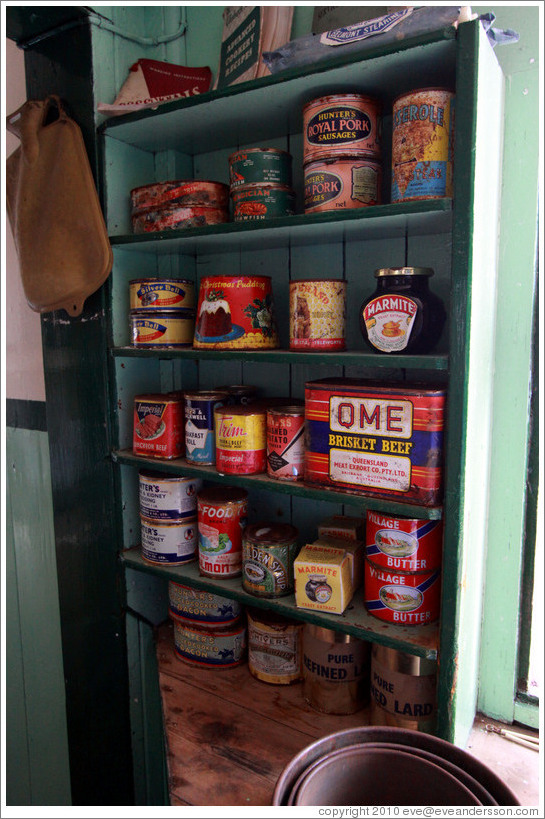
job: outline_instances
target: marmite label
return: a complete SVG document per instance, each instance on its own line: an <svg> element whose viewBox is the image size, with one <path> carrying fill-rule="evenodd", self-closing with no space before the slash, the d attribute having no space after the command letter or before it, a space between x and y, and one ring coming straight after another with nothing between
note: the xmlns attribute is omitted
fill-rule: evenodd
<svg viewBox="0 0 545 819"><path fill-rule="evenodd" d="M418 304L408 297L397 295L381 296L370 301L366 306L363 312L368 338L372 345L383 352L399 352L407 347L418 311Z"/></svg>

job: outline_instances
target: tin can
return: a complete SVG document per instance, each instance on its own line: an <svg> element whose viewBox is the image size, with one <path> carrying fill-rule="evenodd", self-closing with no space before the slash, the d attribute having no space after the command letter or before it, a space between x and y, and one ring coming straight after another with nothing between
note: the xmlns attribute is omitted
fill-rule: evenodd
<svg viewBox="0 0 545 819"><path fill-rule="evenodd" d="M292 182L292 156L288 152L273 148L250 148L235 152L229 158L230 186L231 192L243 186L268 184L291 187Z"/></svg>
<svg viewBox="0 0 545 819"><path fill-rule="evenodd" d="M237 188L231 192L234 207L233 214L233 221L237 222L244 221L257 221L277 217L295 215L295 193L290 187L283 185L262 184L260 185L248 185Z"/></svg>
<svg viewBox="0 0 545 819"><path fill-rule="evenodd" d="M443 525L441 521L414 519L395 517L367 510L366 527L366 556L376 566L403 572L415 572L430 571L440 568L442 560L442 537Z"/></svg>
<svg viewBox="0 0 545 819"><path fill-rule="evenodd" d="M256 404L247 406L242 404L215 408L214 412L215 422L216 452L216 468L218 472L226 474L255 474L265 472L267 463L266 458L266 410Z"/></svg>
<svg viewBox="0 0 545 819"><path fill-rule="evenodd" d="M442 463L446 390L402 383L386 385L363 379L339 378L306 382L305 405L306 431L305 482L334 486L350 492L360 492L377 497L391 498L431 506L440 504L443 480Z"/></svg>
<svg viewBox="0 0 545 819"><path fill-rule="evenodd" d="M389 648L373 644L371 660L371 701L370 724L375 725L384 725L398 727L405 729L433 733L435 729L436 717L436 691L437 661L412 655Z"/></svg>
<svg viewBox="0 0 545 819"><path fill-rule="evenodd" d="M219 391L201 391L185 394L185 439L186 461L201 465L215 465L215 441L214 410L226 403L228 397L227 392Z"/></svg>
<svg viewBox="0 0 545 819"><path fill-rule="evenodd" d="M244 532L242 552L242 585L245 590L258 597L274 598L284 596L294 591L294 575L293 562L300 550L297 542L298 530L289 524L264 523L248 526Z"/></svg>
<svg viewBox="0 0 545 819"><path fill-rule="evenodd" d="M369 703L370 657L370 644L356 637L319 626L306 623L303 629L303 694L307 703L320 712L339 715L356 713Z"/></svg>
<svg viewBox="0 0 545 819"><path fill-rule="evenodd" d="M202 487L201 479L172 476L160 472L148 471L139 471L139 492L140 514L149 521L158 522L179 522L189 518L195 518L197 513L197 494Z"/></svg>
<svg viewBox="0 0 545 819"><path fill-rule="evenodd" d="M250 673L256 678L267 683L279 685L288 685L299 681L302 676L302 660L301 641L303 624L271 613L250 608L247 610L248 628L248 661Z"/></svg>
<svg viewBox="0 0 545 819"><path fill-rule="evenodd" d="M227 628L238 622L243 612L243 606L236 601L207 591L194 589L169 580L169 616L173 619L189 625L194 625L208 629Z"/></svg>
<svg viewBox="0 0 545 819"><path fill-rule="evenodd" d="M453 196L454 116L455 96L451 91L442 88L425 88L404 94L393 101L392 171L391 202L432 199Z"/></svg>
<svg viewBox="0 0 545 819"><path fill-rule="evenodd" d="M243 532L247 522L248 494L246 490L233 487L214 487L200 491L197 499L198 517L199 567L201 575L226 578L239 576L242 571L242 546Z"/></svg>
<svg viewBox="0 0 545 819"><path fill-rule="evenodd" d="M418 572L408 573L398 572L376 565L366 558L364 580L364 600L367 611L379 619L398 625L422 625L433 622L440 617L441 573L439 569L429 572Z"/></svg>
<svg viewBox="0 0 545 819"><path fill-rule="evenodd" d="M195 286L192 281L184 279L141 278L129 281L130 311L141 310L161 310L186 309L195 310Z"/></svg>
<svg viewBox="0 0 545 819"><path fill-rule="evenodd" d="M289 481L302 480L304 475L304 406L287 405L279 407L267 409L267 474L275 479Z"/></svg>
<svg viewBox="0 0 545 819"><path fill-rule="evenodd" d="M317 160L337 156L368 156L378 158L381 152L380 137L380 108L378 100L359 94L336 94L317 98L303 105L303 152L304 164Z"/></svg>
<svg viewBox="0 0 545 819"><path fill-rule="evenodd" d="M133 234L141 234L147 232L155 232L172 229L185 229L196 228L224 223L229 221L229 213L227 208L204 207L195 205L189 206L165 205L156 209L149 209L140 211L131 216Z"/></svg>
<svg viewBox="0 0 545 819"><path fill-rule="evenodd" d="M135 396L134 401L133 428L133 453L137 455L144 455L160 458L170 459L181 457L184 451L183 431L184 417L184 409L182 401L167 394L146 394Z"/></svg>
<svg viewBox="0 0 545 819"><path fill-rule="evenodd" d="M352 209L381 204L382 166L380 162L373 158L363 156L359 158L349 157L338 157L311 162L305 165L304 178L304 213L309 213L345 209Z"/></svg>
<svg viewBox="0 0 545 819"><path fill-rule="evenodd" d="M141 535L142 539L141 550L142 558L150 563L158 564L181 565L195 560L197 548L197 520L194 518L177 523L169 523L153 521L141 517Z"/></svg>
<svg viewBox="0 0 545 819"><path fill-rule="evenodd" d="M324 351L345 349L346 289L346 282L341 280L329 280L312 279L290 282L289 297L290 329L290 350L315 350Z"/></svg>
<svg viewBox="0 0 545 819"><path fill-rule="evenodd" d="M279 346L273 300L271 276L208 276L202 278L200 285L194 341L193 346L198 349L271 349Z"/></svg>
<svg viewBox="0 0 545 819"><path fill-rule="evenodd" d="M176 657L181 660L191 664L209 668L228 668L237 666L246 660L247 636L246 623L235 624L231 628L219 630L209 629L186 625L174 619L174 646Z"/></svg>
<svg viewBox="0 0 545 819"><path fill-rule="evenodd" d="M228 404L239 404L246 405L255 401L258 394L258 388L250 385L223 385L216 387L217 390L228 392Z"/></svg>
<svg viewBox="0 0 545 819"><path fill-rule="evenodd" d="M130 326L132 345L139 347L161 347L176 348L191 347L195 324L195 310L150 310L146 311L138 309L130 312Z"/></svg>
<svg viewBox="0 0 545 819"><path fill-rule="evenodd" d="M176 206L185 205L198 205L206 207L227 208L229 201L229 187L223 183L211 181L189 180L173 180L165 182L149 184L132 189L130 195L132 212L137 213L143 210L152 209L158 209L166 205Z"/></svg>

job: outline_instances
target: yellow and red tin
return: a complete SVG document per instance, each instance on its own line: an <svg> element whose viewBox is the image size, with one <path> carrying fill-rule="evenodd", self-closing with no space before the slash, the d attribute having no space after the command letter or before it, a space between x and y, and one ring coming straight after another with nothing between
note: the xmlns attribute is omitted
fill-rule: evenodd
<svg viewBox="0 0 545 819"><path fill-rule="evenodd" d="M455 96L451 91L442 88L424 88L404 94L394 100L393 110L391 202L395 202L431 199L453 196L454 117Z"/></svg>
<svg viewBox="0 0 545 819"><path fill-rule="evenodd" d="M289 295L290 337L290 350L300 350L335 351L333 350L345 350L346 291L346 282L342 280L311 279L290 282Z"/></svg>
<svg viewBox="0 0 545 819"><path fill-rule="evenodd" d="M176 657L185 662L207 668L227 668L239 665L246 660L247 637L247 630L245 621L235 624L230 628L220 630L186 625L174 619L174 646Z"/></svg>
<svg viewBox="0 0 545 819"><path fill-rule="evenodd" d="M442 532L443 528L441 520L426 520L395 517L368 510L366 524L366 556L377 566L403 572L415 572L430 571L440 568L442 561Z"/></svg>
<svg viewBox="0 0 545 819"><path fill-rule="evenodd" d="M430 572L398 572L376 565L366 558L364 577L364 601L368 612L381 620L400 625L422 625L433 622L438 619L440 614L441 574L440 568Z"/></svg>
<svg viewBox="0 0 545 819"><path fill-rule="evenodd" d="M133 214L148 209L159 209L166 205L197 205L208 207L227 208L229 201L229 187L223 183L211 181L189 180L172 180L167 182L149 184L132 189L130 193L131 205Z"/></svg>
<svg viewBox="0 0 545 819"><path fill-rule="evenodd" d="M202 576L234 578L242 573L242 547L243 531L247 524L248 494L246 490L233 487L212 487L199 493L197 500L198 516L198 535L199 569Z"/></svg>
<svg viewBox="0 0 545 819"><path fill-rule="evenodd" d="M305 104L303 108L303 152L304 164L320 159L351 155L356 156L366 156L378 158L381 152L380 135L380 104L378 100L361 94L335 94L317 98Z"/></svg>
<svg viewBox="0 0 545 819"><path fill-rule="evenodd" d="M340 157L329 159L324 159L305 164L304 179L304 213L309 213L345 209L354 209L381 204L382 164L373 158L365 157Z"/></svg>
<svg viewBox="0 0 545 819"><path fill-rule="evenodd" d="M214 409L216 449L216 468L218 472L228 474L255 474L265 472L267 463L266 456L266 409L255 403L250 405L239 404L220 407Z"/></svg>
<svg viewBox="0 0 545 819"><path fill-rule="evenodd" d="M134 397L133 454L169 459L181 457L184 452L184 405L183 400L167 394L150 394L138 395Z"/></svg>
<svg viewBox="0 0 545 819"><path fill-rule="evenodd" d="M244 589L255 596L269 598L281 597L293 592L295 587L293 563L299 551L299 546L297 541L298 530L290 524L272 523L264 523L247 526L243 538L243 561L242 584Z"/></svg>
<svg viewBox="0 0 545 819"><path fill-rule="evenodd" d="M195 205L182 206L178 205L167 205L157 208L150 208L131 215L133 233L140 234L147 232L154 232L172 229L186 229L202 227L209 225L221 224L229 221L229 215L228 208L218 208Z"/></svg>
<svg viewBox="0 0 545 819"><path fill-rule="evenodd" d="M289 187L284 185L262 184L260 185L248 185L237 188L231 192L233 203L233 221L237 222L244 221L257 221L277 217L295 215L295 192Z"/></svg>
<svg viewBox="0 0 545 819"><path fill-rule="evenodd" d="M409 386L404 383L386 385L360 379L340 378L307 382L305 396L306 440L305 481L337 487L348 491L432 506L440 504L443 481L443 448L446 402L445 389L432 389L418 385Z"/></svg>
<svg viewBox="0 0 545 819"><path fill-rule="evenodd" d="M274 309L271 276L209 276L201 278L193 347L199 349L270 349L279 347Z"/></svg>
<svg viewBox="0 0 545 819"><path fill-rule="evenodd" d="M195 560L197 548L197 522L196 518L175 523L154 521L141 517L141 551L142 557L145 561L156 564L181 565Z"/></svg>
<svg viewBox="0 0 545 819"><path fill-rule="evenodd" d="M175 476L153 471L139 471L139 492L140 512L141 516L151 521L166 522L177 522L196 517L197 511L197 494L202 487L202 481L197 478Z"/></svg>
<svg viewBox="0 0 545 819"><path fill-rule="evenodd" d="M269 476L279 480L291 481L302 480L304 475L304 454L305 450L304 439L304 406L289 405L267 409L267 472Z"/></svg>
<svg viewBox="0 0 545 819"><path fill-rule="evenodd" d="M183 279L140 278L129 281L130 311L143 310L186 309L195 310L195 286L192 281Z"/></svg>
<svg viewBox="0 0 545 819"><path fill-rule="evenodd" d="M237 151L229 157L230 185L231 192L243 186L255 184L259 185L270 184L289 187L292 183L292 156L288 152L273 148L251 148Z"/></svg>
<svg viewBox="0 0 545 819"><path fill-rule="evenodd" d="M198 590L169 580L169 615L171 619L176 620L187 625L194 625L208 629L227 628L239 622L243 609L242 605L237 601L202 590Z"/></svg>
<svg viewBox="0 0 545 819"><path fill-rule="evenodd" d="M247 609L248 629L248 661L250 673L256 678L267 683L279 685L286 685L299 681L302 677L302 635L303 623L275 615L270 612Z"/></svg>
<svg viewBox="0 0 545 819"><path fill-rule="evenodd" d="M130 324L132 344L137 347L166 347L179 348L192 346L195 323L195 311L187 309L143 310L137 309L130 312Z"/></svg>

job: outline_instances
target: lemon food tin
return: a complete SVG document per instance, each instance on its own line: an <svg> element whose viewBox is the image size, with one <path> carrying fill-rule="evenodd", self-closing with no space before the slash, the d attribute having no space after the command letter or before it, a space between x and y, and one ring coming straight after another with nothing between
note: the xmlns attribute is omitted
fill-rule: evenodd
<svg viewBox="0 0 545 819"><path fill-rule="evenodd" d="M157 310L188 309L195 310L195 286L192 281L183 279L171 279L144 278L131 280L129 284L130 310Z"/></svg>
<svg viewBox="0 0 545 819"><path fill-rule="evenodd" d="M216 468L220 473L229 474L256 474L266 471L266 409L255 403L250 405L239 404L219 407L214 410L216 447Z"/></svg>
<svg viewBox="0 0 545 819"><path fill-rule="evenodd" d="M324 351L345 349L346 287L346 282L342 280L311 279L290 282L289 295L290 337L290 350L315 350Z"/></svg>
<svg viewBox="0 0 545 819"><path fill-rule="evenodd" d="M349 157L342 157L320 160L309 163L305 166L304 181L304 205L305 213L309 213L343 209L352 209L381 204L382 164L373 158L363 156L359 158Z"/></svg>
<svg viewBox="0 0 545 819"><path fill-rule="evenodd" d="M195 323L195 310L184 309L141 310L130 310L130 325L132 345L138 347L165 347L174 348L191 347L193 338Z"/></svg>
<svg viewBox="0 0 545 819"><path fill-rule="evenodd" d="M303 108L303 151L305 164L320 159L351 155L356 156L365 155L378 158L381 152L380 137L380 105L378 100L361 94L335 94L317 98L305 104Z"/></svg>
<svg viewBox="0 0 545 819"><path fill-rule="evenodd" d="M302 656L301 645L303 624L271 613L250 608L247 610L248 630L248 661L250 673L259 680L270 684L285 685L299 681L302 676Z"/></svg>
<svg viewBox="0 0 545 819"><path fill-rule="evenodd" d="M248 526L244 533L242 555L242 584L244 589L255 596L271 598L284 596L294 591L294 571L293 564L299 550L297 540L298 530L290 524L264 523Z"/></svg>
<svg viewBox="0 0 545 819"><path fill-rule="evenodd" d="M231 191L247 185L256 185L270 184L290 187L292 183L292 156L288 152L273 148L251 148L237 151L229 157L230 187Z"/></svg>
<svg viewBox="0 0 545 819"><path fill-rule="evenodd" d="M247 524L248 494L246 490L233 487L212 487L201 491L197 498L198 513L199 570L202 575L214 577L235 577L240 575L242 570L242 546L243 532Z"/></svg>

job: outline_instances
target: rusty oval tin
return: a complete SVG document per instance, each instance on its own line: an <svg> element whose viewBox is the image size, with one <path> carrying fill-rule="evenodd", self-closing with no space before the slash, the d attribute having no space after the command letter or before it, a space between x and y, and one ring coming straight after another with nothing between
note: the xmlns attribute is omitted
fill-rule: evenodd
<svg viewBox="0 0 545 819"><path fill-rule="evenodd" d="M267 612L249 608L247 612L248 628L248 664L250 673L257 679L270 684L281 685L288 685L299 681L302 676L302 653L301 646L303 623Z"/></svg>
<svg viewBox="0 0 545 819"><path fill-rule="evenodd" d="M362 94L336 94L316 98L303 105L303 156L305 164L321 159L343 156L368 156L378 158L381 152L380 137L380 104L378 100Z"/></svg>
<svg viewBox="0 0 545 819"><path fill-rule="evenodd" d="M133 234L141 234L147 232L154 232L173 229L185 229L196 228L224 223L229 221L228 207L220 208L206 207L194 205L190 206L166 205L159 208L143 210L131 216Z"/></svg>
<svg viewBox="0 0 545 819"><path fill-rule="evenodd" d="M246 659L247 637L246 623L242 622L221 630L187 625L177 620L173 620L174 632L174 650L177 658L191 664L209 668L228 668L240 665Z"/></svg>
<svg viewBox="0 0 545 819"><path fill-rule="evenodd" d="M233 404L249 404L255 401L259 391L257 387L250 385L220 385L216 389L228 392L228 403Z"/></svg>
<svg viewBox="0 0 545 819"><path fill-rule="evenodd" d="M233 202L233 221L237 222L244 221L257 221L277 217L295 215L295 193L290 187L283 185L257 184L242 186L233 190L231 194Z"/></svg>
<svg viewBox="0 0 545 819"><path fill-rule="evenodd" d="M245 590L258 597L274 598L284 596L294 591L294 572L293 563L299 551L299 546L297 541L298 530L290 524L270 523L249 525L244 532L242 551L242 585Z"/></svg>
<svg viewBox="0 0 545 819"><path fill-rule="evenodd" d="M247 524L248 494L246 490L233 487L214 487L200 491L197 500L199 568L201 575L215 577L236 577L242 573L242 547L243 531Z"/></svg>
<svg viewBox="0 0 545 819"><path fill-rule="evenodd" d="M439 569L429 572L418 572L408 573L395 571L376 565L366 558L364 576L364 600L367 611L379 619L398 625L422 625L436 621L440 614L441 574Z"/></svg>
<svg viewBox="0 0 545 819"><path fill-rule="evenodd" d="M267 409L267 472L269 476L279 480L291 481L302 480L304 475L304 455L305 451L304 438L304 406L288 405Z"/></svg>
<svg viewBox="0 0 545 819"><path fill-rule="evenodd" d="M181 565L196 560L197 540L197 522L196 518L175 523L151 521L141 516L141 552L143 560L155 564Z"/></svg>
<svg viewBox="0 0 545 819"><path fill-rule="evenodd" d="M130 311L141 310L188 309L195 310L195 287L194 282L184 279L173 279L144 278L131 280L129 284Z"/></svg>
<svg viewBox="0 0 545 819"><path fill-rule="evenodd" d="M376 565L402 572L417 572L430 571L440 568L442 560L442 536L443 526L441 520L427 520L396 517L368 510L366 524L366 557Z"/></svg>
<svg viewBox="0 0 545 819"><path fill-rule="evenodd" d="M170 347L174 348L191 347L192 343L195 325L195 310L175 310L165 309L163 310L137 310L131 311L129 316L132 345L136 347Z"/></svg>
<svg viewBox="0 0 545 819"><path fill-rule="evenodd" d="M242 605L237 601L203 590L198 590L169 580L169 616L173 619L189 625L194 625L208 629L227 628L239 622L243 609Z"/></svg>
<svg viewBox="0 0 545 819"><path fill-rule="evenodd" d="M130 193L131 206L133 214L150 209L160 209L166 205L197 205L206 207L227 208L229 201L229 187L223 183L212 181L190 180L172 180L167 182L149 184L132 189Z"/></svg>
<svg viewBox="0 0 545 819"><path fill-rule="evenodd" d="M270 349L279 347L274 307L271 276L208 276L201 279L193 344L196 349Z"/></svg>
<svg viewBox="0 0 545 819"><path fill-rule="evenodd" d="M346 282L342 280L331 280L310 279L298 281L291 281L289 289L290 339L290 350L313 350L324 351L345 349L346 292Z"/></svg>
<svg viewBox="0 0 545 819"><path fill-rule="evenodd" d="M161 472L147 471L139 471L139 499L141 515L148 520L155 522L179 522L185 519L197 517L197 494L202 487L202 481L198 479L167 475Z"/></svg>
<svg viewBox="0 0 545 819"><path fill-rule="evenodd" d="M273 148L252 148L237 151L229 156L230 187L231 192L243 186L270 184L290 187L292 183L292 156L288 152Z"/></svg>
<svg viewBox="0 0 545 819"><path fill-rule="evenodd" d="M451 90L440 88L423 88L404 94L393 101L392 167L391 202L397 202L452 197L453 191L454 117L455 97Z"/></svg>
<svg viewBox="0 0 545 819"><path fill-rule="evenodd" d="M436 711L437 661L404 653L394 649L373 645L371 657L371 724L396 726L405 729L429 732L433 732L435 727Z"/></svg>
<svg viewBox="0 0 545 819"><path fill-rule="evenodd" d="M306 213L359 208L381 204L382 166L378 160L364 156L359 158L345 157L318 160L307 164L304 171L304 209Z"/></svg>
<svg viewBox="0 0 545 819"><path fill-rule="evenodd" d="M255 403L250 405L237 404L219 407L214 410L216 447L216 468L218 472L226 474L256 474L266 471L266 409Z"/></svg>
<svg viewBox="0 0 545 819"><path fill-rule="evenodd" d="M168 459L180 457L184 451L183 429L184 419L183 401L170 394L150 393L135 396L133 403L133 453L137 455L145 455L157 458L164 458Z"/></svg>

